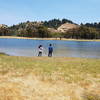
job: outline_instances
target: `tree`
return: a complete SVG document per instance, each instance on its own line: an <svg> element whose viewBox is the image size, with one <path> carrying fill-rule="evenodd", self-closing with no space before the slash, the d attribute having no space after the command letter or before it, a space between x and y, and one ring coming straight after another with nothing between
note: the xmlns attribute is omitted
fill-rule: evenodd
<svg viewBox="0 0 100 100"><path fill-rule="evenodd" d="M7 36L11 35L10 31L7 25L1 25L0 28L0 36Z"/></svg>
<svg viewBox="0 0 100 100"><path fill-rule="evenodd" d="M40 26L38 27L38 31L39 37L45 38L43 37L49 37L49 33L48 29L44 26Z"/></svg>
<svg viewBox="0 0 100 100"><path fill-rule="evenodd" d="M62 19L62 24L66 23L70 23L72 24L74 23L70 20L66 19Z"/></svg>

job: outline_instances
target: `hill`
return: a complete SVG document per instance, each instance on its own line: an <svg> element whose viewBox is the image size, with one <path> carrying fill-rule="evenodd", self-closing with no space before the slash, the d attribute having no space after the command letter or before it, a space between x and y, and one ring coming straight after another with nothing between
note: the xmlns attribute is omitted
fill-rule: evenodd
<svg viewBox="0 0 100 100"><path fill-rule="evenodd" d="M59 28L58 26L58 30L57 28L58 32L66 32L71 29L74 29L79 28L79 25L68 23L64 23L66 24L62 24Z"/></svg>
<svg viewBox="0 0 100 100"><path fill-rule="evenodd" d="M59 20L61 19L51 19L53 20L46 21L42 21L38 22L34 21L35 22L26 21L28 22L19 23L19 24L8 27L7 25L1 24L0 27L0 36L17 36L26 37L30 37L45 38L43 37L47 38L62 37L66 38L81 39L100 39L100 23L88 23L79 25L71 21L72 20L65 19Z"/></svg>
<svg viewBox="0 0 100 100"><path fill-rule="evenodd" d="M8 26L4 24L0 24L0 28L8 28Z"/></svg>
<svg viewBox="0 0 100 100"><path fill-rule="evenodd" d="M75 23L70 20L66 19L59 20L61 19L51 19L53 20L45 21L44 20L43 25L49 28L53 28L56 29L62 25L62 24L69 23L73 24Z"/></svg>

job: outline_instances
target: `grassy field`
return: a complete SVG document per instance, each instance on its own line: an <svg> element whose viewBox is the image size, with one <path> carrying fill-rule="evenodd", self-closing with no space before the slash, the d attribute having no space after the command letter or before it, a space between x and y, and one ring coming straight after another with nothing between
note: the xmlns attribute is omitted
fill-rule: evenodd
<svg viewBox="0 0 100 100"><path fill-rule="evenodd" d="M19 57L9 56L2 54L0 54L0 100L100 100L100 59L96 59L76 58L60 58L52 57L54 58L42 57Z"/></svg>

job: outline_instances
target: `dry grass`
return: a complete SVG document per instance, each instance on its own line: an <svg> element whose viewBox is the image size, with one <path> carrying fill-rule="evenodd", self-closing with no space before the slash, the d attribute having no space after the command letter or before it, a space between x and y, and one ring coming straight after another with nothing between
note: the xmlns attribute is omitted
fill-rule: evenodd
<svg viewBox="0 0 100 100"><path fill-rule="evenodd" d="M95 59L67 58L60 58L36 57L32 58L24 57L14 57L10 56L0 55L0 100L100 100L99 95L100 97L100 59Z"/></svg>

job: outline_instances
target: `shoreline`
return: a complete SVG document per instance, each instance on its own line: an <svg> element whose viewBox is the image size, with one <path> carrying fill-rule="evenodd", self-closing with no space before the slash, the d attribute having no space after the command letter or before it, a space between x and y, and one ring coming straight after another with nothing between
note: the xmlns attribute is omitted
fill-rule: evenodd
<svg viewBox="0 0 100 100"><path fill-rule="evenodd" d="M38 40L58 40L71 41L96 41L100 42L100 39L90 39L92 40L86 39L72 39L60 38L62 39L58 38L33 38L29 37L31 38L27 37L23 37L11 36L0 36L0 39L6 38L9 39L25 39Z"/></svg>
<svg viewBox="0 0 100 100"><path fill-rule="evenodd" d="M65 56L67 57L62 57L58 56L60 57L54 56L51 57L51 58L50 57L46 56L39 57L37 56L22 56L10 55L3 52L0 52L0 55L13 57L17 57L28 58L39 58L44 59L45 58L49 58L51 59L52 58L59 58L57 59L63 58L63 59L67 58L70 59L68 58L73 59L92 59L97 60L95 59L100 59L100 58L94 58L90 57L92 58L88 57L69 57Z"/></svg>

